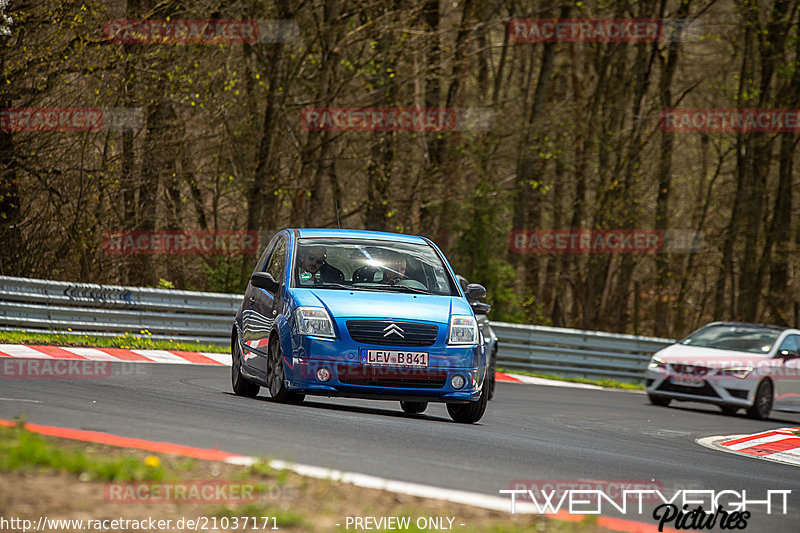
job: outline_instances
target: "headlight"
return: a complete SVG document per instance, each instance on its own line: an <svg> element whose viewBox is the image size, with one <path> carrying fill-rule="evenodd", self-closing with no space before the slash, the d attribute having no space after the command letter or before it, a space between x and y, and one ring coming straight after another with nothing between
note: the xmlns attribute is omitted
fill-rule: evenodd
<svg viewBox="0 0 800 533"><path fill-rule="evenodd" d="M753 370L753 367L745 366L741 367L736 367L720 369L717 373L717 375L722 376L732 376L736 378L743 379L747 377Z"/></svg>
<svg viewBox="0 0 800 533"><path fill-rule="evenodd" d="M332 321L325 308L319 307L298 307L295 312L295 318L297 323L298 333L302 335L309 335L325 337L335 337Z"/></svg>
<svg viewBox="0 0 800 533"><path fill-rule="evenodd" d="M648 370L666 369L666 365L665 361L661 358L657 356L653 356L648 366Z"/></svg>
<svg viewBox="0 0 800 533"><path fill-rule="evenodd" d="M478 344L478 329L476 320L473 316L465 315L453 315L450 320L449 337L448 344Z"/></svg>

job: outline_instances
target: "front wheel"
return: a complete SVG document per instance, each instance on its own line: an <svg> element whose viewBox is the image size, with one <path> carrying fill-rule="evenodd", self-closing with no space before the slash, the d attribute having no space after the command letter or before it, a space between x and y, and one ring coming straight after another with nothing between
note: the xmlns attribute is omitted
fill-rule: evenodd
<svg viewBox="0 0 800 533"><path fill-rule="evenodd" d="M759 420L764 420L768 418L772 409L773 393L773 388L771 382L764 380L758 386L753 405L747 409L747 415L751 418Z"/></svg>
<svg viewBox="0 0 800 533"><path fill-rule="evenodd" d="M242 356L238 341L234 338L231 345L231 355L232 359L231 370L231 376L232 388L235 394L239 396L252 397L256 397L260 389L260 386L246 379L242 374L241 364Z"/></svg>
<svg viewBox="0 0 800 533"><path fill-rule="evenodd" d="M421 414L426 410L428 406L428 402L406 401L401 401L400 404L402 409L405 413L414 414Z"/></svg>
<svg viewBox="0 0 800 533"><path fill-rule="evenodd" d="M656 406L665 407L670 404L671 399L666 397L653 395L648 395L649 399L652 404Z"/></svg>
<svg viewBox="0 0 800 533"><path fill-rule="evenodd" d="M271 397L277 401L283 403L300 403L304 400L305 395L288 391L285 385L285 375L281 348L279 339L276 337L269 340L269 356L267 379Z"/></svg>
<svg viewBox="0 0 800 533"><path fill-rule="evenodd" d="M471 402L464 404L456 404L448 403L447 406L448 413L455 422L472 424L478 422L484 414L488 403L488 393L486 383L485 383L478 401Z"/></svg>

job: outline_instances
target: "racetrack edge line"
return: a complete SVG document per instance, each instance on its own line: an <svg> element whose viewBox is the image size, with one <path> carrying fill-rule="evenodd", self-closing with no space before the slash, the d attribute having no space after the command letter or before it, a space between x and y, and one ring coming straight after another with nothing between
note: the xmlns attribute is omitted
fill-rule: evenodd
<svg viewBox="0 0 800 533"><path fill-rule="evenodd" d="M721 445L720 442L745 437L749 435L742 434L740 435L718 436L703 437L695 439L696 443L709 449L721 451L752 459L760 459L791 466L800 467L800 463L783 460L779 458L773 458L768 455L758 456L735 450L729 448Z"/></svg>
<svg viewBox="0 0 800 533"><path fill-rule="evenodd" d="M496 511L510 511L510 501L500 497L395 480L359 473L341 471L318 466L306 465L271 459L268 464L271 468L292 471L302 476L339 481L363 488L377 489L406 495L439 500ZM205 449L169 443L119 436L108 433L34 424L25 422L23 426L26 430L48 436L136 449L222 462L243 466L257 462L256 458L215 449ZM648 523L610 517L598 516L594 523L609 530L627 533L644 533L654 531L657 526ZM537 512L532 503L516 503L518 514L540 514L551 519L570 522L582 522L585 518L581 515L572 515L564 510L554 514ZM0 419L0 426L13 427L18 425L17 421ZM674 529L663 528L666 533L678 533Z"/></svg>

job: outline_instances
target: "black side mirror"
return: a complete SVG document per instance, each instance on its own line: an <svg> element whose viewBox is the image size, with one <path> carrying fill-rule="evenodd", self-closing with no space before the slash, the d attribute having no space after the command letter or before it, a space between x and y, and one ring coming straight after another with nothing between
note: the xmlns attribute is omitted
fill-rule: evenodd
<svg viewBox="0 0 800 533"><path fill-rule="evenodd" d="M465 294L468 300L472 301L481 299L485 297L486 293L486 289L482 285L478 284L469 284L465 290Z"/></svg>
<svg viewBox="0 0 800 533"><path fill-rule="evenodd" d="M252 286L266 290L272 293L276 293L280 285L272 276L270 273L264 272L255 272L251 277L250 282Z"/></svg>
<svg viewBox="0 0 800 533"><path fill-rule="evenodd" d="M456 275L457 280L462 289L462 291L466 292L468 285L468 281L464 277L460 275Z"/></svg>
<svg viewBox="0 0 800 533"><path fill-rule="evenodd" d="M471 306L473 311L476 315L487 315L491 309L491 305L481 302L471 302Z"/></svg>
<svg viewBox="0 0 800 533"><path fill-rule="evenodd" d="M790 350L780 350L779 353L779 357L782 358L788 359L795 358L800 358L800 354Z"/></svg>

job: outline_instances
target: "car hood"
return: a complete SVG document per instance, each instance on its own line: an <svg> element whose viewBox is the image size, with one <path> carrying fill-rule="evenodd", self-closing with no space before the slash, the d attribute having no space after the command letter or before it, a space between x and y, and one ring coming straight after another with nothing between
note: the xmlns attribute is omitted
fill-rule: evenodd
<svg viewBox="0 0 800 533"><path fill-rule="evenodd" d="M369 318L391 320L408 320L432 322L448 324L451 314L472 315L472 311L466 300L456 296L428 295L404 293L393 293L373 291L353 291L333 289L306 289L295 288L291 291L298 306L324 306L333 318Z"/></svg>
<svg viewBox="0 0 800 533"><path fill-rule="evenodd" d="M773 358L766 354L753 353L677 344L673 344L661 350L655 354L667 363L700 366L711 368L728 368L732 366L748 364L752 366L765 361L769 361Z"/></svg>

